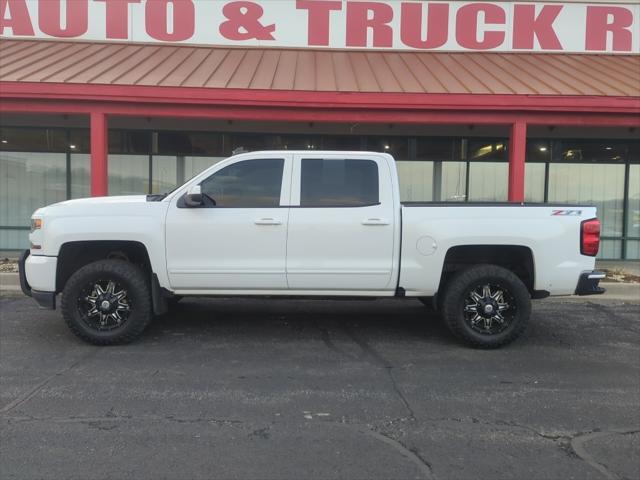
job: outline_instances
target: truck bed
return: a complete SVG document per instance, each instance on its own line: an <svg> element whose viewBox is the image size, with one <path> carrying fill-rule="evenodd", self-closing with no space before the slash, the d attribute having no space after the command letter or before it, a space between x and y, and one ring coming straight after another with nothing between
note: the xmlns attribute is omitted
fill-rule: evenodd
<svg viewBox="0 0 640 480"><path fill-rule="evenodd" d="M402 236L401 265L399 286L405 289L407 296L431 296L436 294L441 280L445 260L454 248L509 245L528 249L533 263L533 286L535 290L548 292L552 295L571 295L575 292L577 279L582 272L595 268L595 259L580 254L580 222L596 217L596 207L580 205L519 204L492 202L482 203L442 202L438 203L422 202L402 202Z"/></svg>

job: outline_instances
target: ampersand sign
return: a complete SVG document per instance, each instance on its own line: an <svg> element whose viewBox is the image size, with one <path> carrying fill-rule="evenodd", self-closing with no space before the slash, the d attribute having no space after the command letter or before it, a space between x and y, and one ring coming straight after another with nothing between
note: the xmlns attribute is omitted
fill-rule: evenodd
<svg viewBox="0 0 640 480"><path fill-rule="evenodd" d="M264 12L263 8L259 5L250 1L236 1L228 4L223 8L223 14L228 20L224 22L220 25L220 33L226 38L230 40L248 40L252 39L263 40L276 40L272 35L276 28L275 24L265 26L260 23L260 19Z"/></svg>

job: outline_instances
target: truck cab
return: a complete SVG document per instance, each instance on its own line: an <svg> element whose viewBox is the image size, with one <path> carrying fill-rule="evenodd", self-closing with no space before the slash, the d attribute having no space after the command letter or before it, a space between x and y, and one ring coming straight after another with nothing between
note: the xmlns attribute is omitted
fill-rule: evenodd
<svg viewBox="0 0 640 480"><path fill-rule="evenodd" d="M367 294L393 296L397 283L397 269L400 232L397 181L387 155L355 153L266 152L242 155L191 182L174 201L169 202L166 220L167 281L171 288L186 294L202 294L212 290L223 294L240 290L251 293L276 294L281 291L311 295ZM190 188L198 188L197 201L188 203Z"/></svg>

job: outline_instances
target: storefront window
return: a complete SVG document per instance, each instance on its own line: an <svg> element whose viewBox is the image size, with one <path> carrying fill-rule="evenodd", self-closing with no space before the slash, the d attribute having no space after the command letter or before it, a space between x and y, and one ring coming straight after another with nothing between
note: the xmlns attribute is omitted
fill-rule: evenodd
<svg viewBox="0 0 640 480"><path fill-rule="evenodd" d="M469 162L469 201L473 202L484 201L508 201L508 176L507 147L508 141L504 139L489 141L482 139L470 139L467 144L467 158Z"/></svg>
<svg viewBox="0 0 640 480"><path fill-rule="evenodd" d="M2 127L0 130L0 150L14 152L18 151L29 152L63 152L67 151L67 134L65 129L47 128L12 128Z"/></svg>
<svg viewBox="0 0 640 480"><path fill-rule="evenodd" d="M322 150L322 137L309 135L288 135L273 134L269 135L265 135L265 148L271 150Z"/></svg>
<svg viewBox="0 0 640 480"><path fill-rule="evenodd" d="M548 162L551 160L552 146L550 140L538 139L528 139L526 146L526 162L530 163L533 162Z"/></svg>
<svg viewBox="0 0 640 480"><path fill-rule="evenodd" d="M453 202L465 202L467 194L466 189L467 166L466 162L443 162L441 165L442 170L441 193L441 197L442 201Z"/></svg>
<svg viewBox="0 0 640 480"><path fill-rule="evenodd" d="M395 156L400 183L401 201L408 201L436 202L445 201L466 201L466 162L461 161L461 139L448 138L420 137L415 139L410 139L399 147L397 144L390 144L383 140L381 144L383 148L388 145L388 151ZM408 149L407 154L409 159L399 158L394 150L405 151L404 144Z"/></svg>
<svg viewBox="0 0 640 480"><path fill-rule="evenodd" d="M580 140L564 140L559 143L560 147L560 156L559 160L567 162L609 162L624 162L626 156L627 144L611 140L588 141Z"/></svg>
<svg viewBox="0 0 640 480"><path fill-rule="evenodd" d="M69 151L73 153L90 153L90 133L88 129L69 129L69 141L68 143Z"/></svg>
<svg viewBox="0 0 640 480"><path fill-rule="evenodd" d="M270 149L378 151L391 153L397 161L401 201L506 201L508 196L508 139L421 137L390 135L348 135L226 132L176 132L141 130L109 130L109 195L159 193L169 191L232 154L238 147L248 151ZM600 258L640 259L640 142L592 139L580 140L530 138L526 145L525 198L527 202L595 204L603 225ZM1 127L0 132L0 249L26 249L29 217L35 209L64 199L90 197L90 132L88 128L41 128ZM628 198L625 202L625 184L628 189Z"/></svg>
<svg viewBox="0 0 640 480"><path fill-rule="evenodd" d="M426 144L431 143L428 138L410 139L403 137L385 138L367 137L366 149L388 153L395 157L398 175L401 201L415 201L430 202L435 200L434 187L435 178L434 171L434 163L431 159L438 156L437 145L431 145L430 149ZM450 149L447 156L438 158L438 161L450 160ZM417 144L420 144L422 156L417 153Z"/></svg>
<svg viewBox="0 0 640 480"><path fill-rule="evenodd" d="M549 173L549 202L587 204L596 206L598 210L598 216L602 223L602 237L622 237L624 184L625 165L605 164L551 163ZM599 258L619 258L621 247L621 241L604 239Z"/></svg>
<svg viewBox="0 0 640 480"><path fill-rule="evenodd" d="M506 162L508 158L507 155L507 149L508 139L500 139L492 141L488 141L484 139L470 139L467 143L467 157L470 161L497 162Z"/></svg>
<svg viewBox="0 0 640 480"><path fill-rule="evenodd" d="M396 160L407 160L412 159L409 150L409 139L406 137L399 137L391 136L385 137L384 136L366 137L366 150L391 154Z"/></svg>
<svg viewBox="0 0 640 480"><path fill-rule="evenodd" d="M71 182L70 189L71 198L85 198L90 196L90 162L90 154L72 154L70 157L70 167L71 165L70 178Z"/></svg>
<svg viewBox="0 0 640 480"><path fill-rule="evenodd" d="M362 145L363 141L362 137L353 135L334 135L330 136L322 136L322 150L341 151L358 151L362 150Z"/></svg>
<svg viewBox="0 0 640 480"><path fill-rule="evenodd" d="M185 155L194 153L194 148L202 148L202 143L200 147L194 147L192 136L187 132L171 132L161 131L157 133L157 151L155 145L152 152L166 155L177 154L181 154Z"/></svg>
<svg viewBox="0 0 640 480"><path fill-rule="evenodd" d="M28 247L28 238L30 219L31 215L37 208L66 199L66 155L59 153L29 152L19 152L1 151L0 156L0 249L20 249Z"/></svg>
<svg viewBox="0 0 640 480"><path fill-rule="evenodd" d="M207 169L212 166L225 159L225 157L220 156L218 157L185 157L184 160L185 163L184 168L184 179L178 183L183 183Z"/></svg>
<svg viewBox="0 0 640 480"><path fill-rule="evenodd" d="M480 162L476 163L472 162L470 166L469 193L469 201L473 202L484 201L508 201L508 171L509 167L507 163L487 162Z"/></svg>
<svg viewBox="0 0 640 480"><path fill-rule="evenodd" d="M525 163L525 202L540 203L544 203L545 172L546 167L544 163Z"/></svg>
<svg viewBox="0 0 640 480"><path fill-rule="evenodd" d="M151 193L164 193L172 190L225 158L221 156L217 157L193 156L172 156L154 155L152 158L152 172Z"/></svg>
<svg viewBox="0 0 640 480"><path fill-rule="evenodd" d="M174 134L169 136L162 132L158 132L158 138L159 148L158 153L163 154L178 154L191 155L214 156L222 156L225 148L225 134L213 132L185 133L177 136Z"/></svg>
<svg viewBox="0 0 640 480"><path fill-rule="evenodd" d="M434 162L424 161L404 161L400 160L396 162L400 186L400 193L401 201L434 201L434 192L433 188L434 180Z"/></svg>
<svg viewBox="0 0 640 480"><path fill-rule="evenodd" d="M628 240L626 243L626 259L635 260L640 260L640 241L636 240Z"/></svg>
<svg viewBox="0 0 640 480"><path fill-rule="evenodd" d="M267 150L269 142L268 142L265 134L238 134L235 133L227 135L228 140L225 144L224 156L232 155L235 152L243 151L246 152L262 150Z"/></svg>
<svg viewBox="0 0 640 480"><path fill-rule="evenodd" d="M108 136L110 154L149 154L151 151L151 142L152 132L141 130L132 130L128 131L122 130L110 130Z"/></svg>
<svg viewBox="0 0 640 480"><path fill-rule="evenodd" d="M551 141L543 139L529 139L526 144L525 185L525 202L543 203L545 200L546 163L551 160L552 146Z"/></svg>
<svg viewBox="0 0 640 480"><path fill-rule="evenodd" d="M626 247L626 258L631 259L640 259L640 164L632 164L629 168L629 195L627 211L627 236L636 240L627 240Z"/></svg>
<svg viewBox="0 0 640 480"><path fill-rule="evenodd" d="M184 165L184 157L153 155L151 162L152 167L151 184L151 189L150 193L155 194L163 193L171 191L179 184L178 175L178 165L181 161Z"/></svg>
<svg viewBox="0 0 640 480"><path fill-rule="evenodd" d="M149 155L114 155L110 154L108 159L109 195L130 195L145 194L149 193Z"/></svg>

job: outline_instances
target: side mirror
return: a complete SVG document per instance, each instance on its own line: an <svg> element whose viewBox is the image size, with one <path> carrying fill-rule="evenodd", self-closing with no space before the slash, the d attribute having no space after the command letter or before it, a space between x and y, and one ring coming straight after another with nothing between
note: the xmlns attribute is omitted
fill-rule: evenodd
<svg viewBox="0 0 640 480"><path fill-rule="evenodd" d="M203 203L203 197L200 185L195 185L190 187L186 194L185 193L184 199L186 206L193 208L201 206Z"/></svg>

